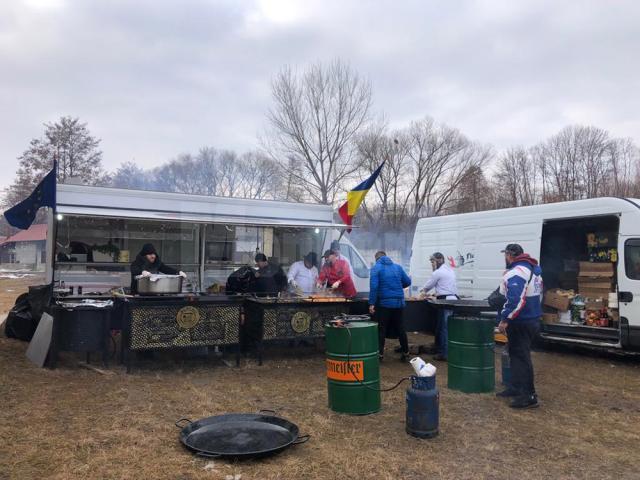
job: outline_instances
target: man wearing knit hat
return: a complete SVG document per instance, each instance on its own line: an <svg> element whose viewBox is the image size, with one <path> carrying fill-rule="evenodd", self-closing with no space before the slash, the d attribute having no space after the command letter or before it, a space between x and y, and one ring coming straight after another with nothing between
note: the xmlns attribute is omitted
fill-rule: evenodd
<svg viewBox="0 0 640 480"><path fill-rule="evenodd" d="M150 242L146 244L144 244L140 252L132 263L130 268L131 272L131 294L137 294L137 286L136 277L140 275L147 276L158 273L174 275L178 274L186 278L186 274L171 267L164 264L160 259L155 248Z"/></svg>

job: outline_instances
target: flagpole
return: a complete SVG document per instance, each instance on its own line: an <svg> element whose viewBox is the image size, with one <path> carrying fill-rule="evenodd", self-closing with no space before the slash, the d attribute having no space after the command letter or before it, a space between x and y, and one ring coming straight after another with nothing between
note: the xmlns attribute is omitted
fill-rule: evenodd
<svg viewBox="0 0 640 480"><path fill-rule="evenodd" d="M55 283L56 254L57 244L57 220L56 216L57 210L57 186L58 166L57 155L58 154L54 153L53 159L53 169L55 172L55 179L54 190L55 188L54 201L53 206L51 210L51 218L52 216L51 229L52 240L51 265L52 272L51 275L51 279L52 297L53 295L53 290Z"/></svg>

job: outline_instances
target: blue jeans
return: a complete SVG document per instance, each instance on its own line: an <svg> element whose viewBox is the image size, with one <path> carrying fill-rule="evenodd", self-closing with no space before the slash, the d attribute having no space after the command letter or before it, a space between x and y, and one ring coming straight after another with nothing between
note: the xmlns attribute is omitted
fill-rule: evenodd
<svg viewBox="0 0 640 480"><path fill-rule="evenodd" d="M440 309L438 312L438 317L436 329L436 338L437 346L439 351L438 353L447 358L448 352L448 318L453 312L452 310Z"/></svg>

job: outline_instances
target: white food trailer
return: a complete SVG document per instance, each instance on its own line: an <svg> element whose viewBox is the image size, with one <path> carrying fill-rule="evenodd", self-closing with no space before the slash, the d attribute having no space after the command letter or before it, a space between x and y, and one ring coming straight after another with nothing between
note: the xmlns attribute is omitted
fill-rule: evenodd
<svg viewBox="0 0 640 480"><path fill-rule="evenodd" d="M286 268L309 252L317 252L319 262L322 254L346 226L334 223L332 206L326 205L196 195L63 184L58 186L56 218L50 213L47 243L48 260L47 281L65 282L65 287L82 286L85 292L107 290L114 287L128 287L130 283L130 264L145 243L153 243L163 262L187 273L188 277L185 287L194 291L223 287L229 274L244 265L254 265L254 256L259 251ZM358 292L367 292L369 288L369 270L361 255L344 236L340 239L341 253L350 260L354 271L354 281Z"/></svg>

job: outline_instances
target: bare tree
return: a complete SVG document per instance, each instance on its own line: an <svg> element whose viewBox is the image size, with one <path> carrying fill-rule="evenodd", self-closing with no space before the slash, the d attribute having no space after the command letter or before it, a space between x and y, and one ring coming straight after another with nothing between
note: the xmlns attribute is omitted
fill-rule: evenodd
<svg viewBox="0 0 640 480"><path fill-rule="evenodd" d="M200 187L198 193L205 195L214 196L218 194L220 183L220 154L214 147L202 147L199 151L196 158L197 165L195 173L199 178L199 183Z"/></svg>
<svg viewBox="0 0 640 480"><path fill-rule="evenodd" d="M115 188L136 189L141 190L153 188L153 179L151 174L143 169L133 162L123 162L120 166L111 176L110 185Z"/></svg>
<svg viewBox="0 0 640 480"><path fill-rule="evenodd" d="M603 189L607 182L607 176L610 165L608 156L610 141L608 132L595 127L578 126L567 126L557 134L540 144L532 150L543 176L545 201L562 201L596 197L603 194Z"/></svg>
<svg viewBox="0 0 640 480"><path fill-rule="evenodd" d="M496 208L497 201L494 189L486 177L481 167L474 165L469 170L460 183L457 190L453 196L450 208L447 209L447 213L464 213L481 211Z"/></svg>
<svg viewBox="0 0 640 480"><path fill-rule="evenodd" d="M355 136L368 122L371 103L371 87L369 82L362 78L343 62L337 60L329 65L316 64L310 67L300 76L286 66L272 81L272 94L275 104L268 114L271 131L265 142L265 147L272 156L280 161L283 169L300 183L315 201L326 204L332 203L335 199L338 187L343 180L359 168L353 157ZM291 169L290 158L295 158L295 168Z"/></svg>
<svg viewBox="0 0 640 480"><path fill-rule="evenodd" d="M200 174L197 168L197 163L195 158L190 154L181 154L175 159L159 167L154 170L155 183L160 191L196 194L202 193L200 189L201 187Z"/></svg>
<svg viewBox="0 0 640 480"><path fill-rule="evenodd" d="M384 162L384 166L373 186L373 198L365 199L363 206L363 212L368 218L369 223L384 227L385 225L395 230L404 220L403 209L403 201L407 189L404 178L408 171L408 159L409 145L404 133L399 131L387 133L386 124L382 123L374 126L358 137L357 144L361 167L360 177L366 178Z"/></svg>
<svg viewBox="0 0 640 480"><path fill-rule="evenodd" d="M521 147L516 147L508 150L500 155L494 174L493 189L496 193L496 200L497 206L501 208L531 205L535 204L538 200L539 178L538 167L531 157L531 154Z"/></svg>
<svg viewBox="0 0 640 480"><path fill-rule="evenodd" d="M61 117L56 123L46 123L44 137L32 139L29 146L19 158L19 166L16 179L10 188L5 199L6 205L12 205L25 198L53 166L55 157L58 161L57 180L63 184L68 178L75 177L84 183L92 185L104 183L107 179L102 167L102 152L98 149L100 140L92 136L89 131L86 123L81 123L79 118Z"/></svg>
<svg viewBox="0 0 640 480"><path fill-rule="evenodd" d="M241 182L238 188L238 195L245 198L266 199L279 199L282 189L282 174L280 165L265 155L258 152L250 152L243 155L240 159L240 170Z"/></svg>
<svg viewBox="0 0 640 480"><path fill-rule="evenodd" d="M482 168L492 157L491 148L470 142L459 130L443 125L438 125L431 118L426 118L421 121L415 122L410 126L408 136L411 146L409 153L410 163L410 186L404 206L410 217L417 220L421 216L439 215L445 208L459 186L474 167Z"/></svg>
<svg viewBox="0 0 640 480"><path fill-rule="evenodd" d="M628 197L635 194L634 189L634 176L637 174L640 161L640 150L629 137L628 138L614 139L608 144L608 153L610 165L610 171L607 195L623 197Z"/></svg>

